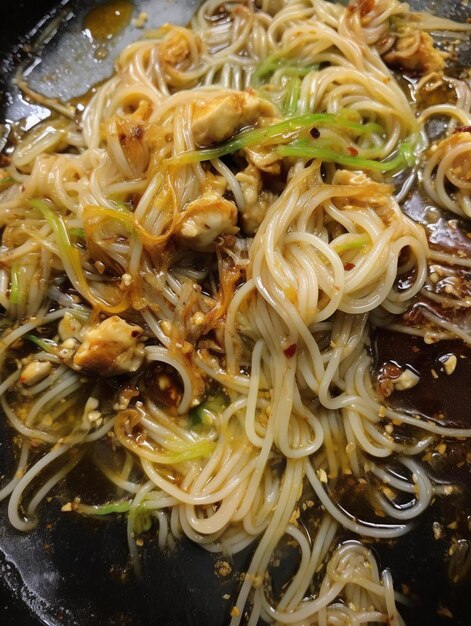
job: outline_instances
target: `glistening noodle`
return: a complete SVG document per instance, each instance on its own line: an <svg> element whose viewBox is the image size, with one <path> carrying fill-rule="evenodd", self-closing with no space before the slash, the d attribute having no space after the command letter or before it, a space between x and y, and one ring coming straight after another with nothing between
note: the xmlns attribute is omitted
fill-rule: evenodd
<svg viewBox="0 0 471 626"><path fill-rule="evenodd" d="M372 328L383 327L437 341L443 338L471 339L464 327L427 309L423 325L414 324L404 315L424 289L437 307L458 306L451 291L433 292L429 262L467 269L471 259L429 248L424 228L401 212L403 200L416 185L438 206L464 218L471 216L471 91L462 80L446 77L445 61L427 31L469 31L470 26L411 12L397 0L356 1L344 6L319 0L265 0L243 3L209 0L200 7L189 28L165 25L128 47L117 60L115 75L98 89L82 113L51 101L52 115L11 147L0 172L2 242L0 264L2 410L18 437L18 468L1 489L12 526L26 532L39 522L48 496L85 455L110 482L111 500L63 502L65 513L126 517L130 554L138 570L141 536L156 535L162 549L184 535L213 553L234 554L253 543L253 557L237 594L228 605L232 624L267 622L299 625L402 624L391 572L381 572L363 538L383 540L399 537L444 489L435 483L420 457L442 438L467 438L471 430L450 427L391 408L385 400L392 388L405 390L417 384L417 374L407 369L380 386L372 381L369 345ZM271 559L278 545L289 540L298 553L296 572L276 594L270 586ZM342 491L361 488L366 479L373 485L362 521L342 504ZM419 107L420 93L437 90L446 80L454 99ZM441 136L430 142L425 131L430 118L446 118ZM356 539L340 542L340 532Z"/></svg>

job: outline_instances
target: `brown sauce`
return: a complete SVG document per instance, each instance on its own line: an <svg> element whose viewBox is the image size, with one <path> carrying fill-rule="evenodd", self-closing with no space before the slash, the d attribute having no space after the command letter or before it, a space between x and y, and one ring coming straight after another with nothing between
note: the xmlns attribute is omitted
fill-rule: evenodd
<svg viewBox="0 0 471 626"><path fill-rule="evenodd" d="M385 366L392 365L404 369L408 367L420 374L420 382L411 389L393 392L386 402L393 407L450 428L471 428L471 387L469 383L471 371L471 348L458 341L444 341L429 345L421 338L378 329L372 339L374 361L373 376L377 375ZM471 258L471 239L468 235L469 224L430 205L430 201L416 188L406 203L404 212L426 228L430 247ZM127 0L116 0L94 8L84 19L84 28L92 41L103 44L120 34L130 22L134 6ZM372 520L371 507L374 491L367 482L357 483L352 477L346 476L338 480L337 493L340 506L346 511L365 521ZM67 479L64 489L69 489L70 494L83 493L84 483L88 488L83 500L96 501L99 493L103 500L115 497L114 491L90 462L84 462ZM438 499L430 513L445 527L455 525L453 531L460 541L466 541L471 527L468 501L457 496L451 505L451 499ZM465 462L469 449L469 442L449 440L447 444L446 455L434 451L428 460L438 476L453 478L453 468ZM444 101L454 102L455 94L446 81L440 88L430 91L422 90L417 101L419 109ZM88 103L99 85L95 85L86 93L70 102L79 109ZM108 453L110 465L114 459L110 451L109 441L96 443L94 451L101 457ZM455 371L449 375L444 371L443 361L450 353L458 357ZM230 17L224 10L211 16L212 21L225 23ZM434 306L424 299L415 304L411 314L422 306ZM283 571L282 580L290 579L290 569ZM426 534L427 524L422 520L421 533ZM469 280L464 271L455 270L463 275L463 280ZM398 553L405 554L398 546ZM90 478L84 482L84 475Z"/></svg>
<svg viewBox="0 0 471 626"><path fill-rule="evenodd" d="M96 7L89 12L85 18L83 27L91 39L102 43L107 41L120 34L130 22L134 8L133 4L128 0L115 0Z"/></svg>
<svg viewBox="0 0 471 626"><path fill-rule="evenodd" d="M108 79L103 80L94 84L85 92L69 100L70 104L76 107L77 110L80 114L89 103L98 90Z"/></svg>
<svg viewBox="0 0 471 626"><path fill-rule="evenodd" d="M469 383L471 376L471 348L460 341L442 341L432 344L426 344L422 338L379 329L375 334L373 342L374 376L378 376L381 370L390 364L397 366L403 370L407 368L417 372L420 377L418 384L411 388L403 391L395 391L386 399L392 407L451 428L471 428L471 387ZM457 366L451 375L446 373L443 364L449 354L457 356Z"/></svg>
<svg viewBox="0 0 471 626"><path fill-rule="evenodd" d="M471 244L470 233L468 232L469 226L455 218L448 219L442 216L435 224L429 227L430 232L429 243L433 248L442 250L448 252L454 253L463 258L471 258Z"/></svg>
<svg viewBox="0 0 471 626"><path fill-rule="evenodd" d="M452 83L451 83L445 79L441 80L433 77L418 90L416 103L419 110L422 110L428 107L446 102L451 104L455 104L457 100L456 91Z"/></svg>

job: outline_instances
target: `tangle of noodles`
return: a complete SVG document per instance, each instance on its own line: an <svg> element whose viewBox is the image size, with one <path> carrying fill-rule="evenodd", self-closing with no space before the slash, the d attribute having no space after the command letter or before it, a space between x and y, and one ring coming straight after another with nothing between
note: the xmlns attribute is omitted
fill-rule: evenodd
<svg viewBox="0 0 471 626"><path fill-rule="evenodd" d="M426 30L470 30L468 25L410 13L407 5L396 0L353 1L346 7L321 0L266 0L241 2L206 0L188 28L165 25L126 48L117 61L116 74L99 88L79 118L57 112L29 132L10 153L11 161L1 171L0 213L2 228L0 303L3 308L0 388L3 413L21 439L17 472L1 489L13 527L25 531L36 525L44 498L87 453L116 489L116 499L106 503L72 501L63 507L87 515L126 514L131 555L138 563L137 535L155 531L162 549L182 534L214 553L234 554L254 542L253 557L233 604L231 624L268 622L303 625L402 624L390 571L381 572L362 538L388 539L401 536L442 490L418 457L440 438L467 438L471 430L443 425L389 407L371 377L370 331L375 325L436 339L458 337L471 344L469 330L424 308L425 325L407 324L403 315L424 292L436 306L466 308L471 302L434 288L433 268L469 267L470 259L428 246L424 228L405 215L399 205L417 179L433 203L464 218L471 218L471 89L462 81L445 77L444 61ZM278 597L269 592L270 561L278 544L287 539L298 548L297 570ZM411 90L448 83L457 100L418 109L415 95L400 87L394 67L423 76ZM377 490L363 521L338 503L345 476L355 485L366 478ZM425 129L431 117L448 118L443 136L429 145ZM338 529L347 529L357 540L338 543ZM404 389L415 383L410 371L399 377ZM311 509L311 525L297 521Z"/></svg>

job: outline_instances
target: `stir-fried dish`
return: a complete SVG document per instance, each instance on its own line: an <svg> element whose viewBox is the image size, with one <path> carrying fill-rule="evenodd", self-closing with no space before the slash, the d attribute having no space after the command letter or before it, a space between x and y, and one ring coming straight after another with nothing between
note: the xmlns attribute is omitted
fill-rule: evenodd
<svg viewBox="0 0 471 626"><path fill-rule="evenodd" d="M41 521L41 509L67 474L87 457L114 487L115 497L108 501L65 500L62 511L72 514L125 517L131 556L138 568L141 536L152 533L163 550L184 535L213 553L235 554L253 543L251 564L228 606L232 625L267 623L309 625L404 624L399 611L404 598L393 586L394 572L380 570L370 543L403 536L434 498L447 497L453 487L433 478L426 457L446 440L470 438L471 429L442 419L430 419L394 405L388 399L422 384L419 372L390 361L377 373L372 370L371 336L381 328L432 344L449 338L471 343L465 315L471 303L468 276L471 260L465 248L433 245L433 207L451 213L460 223L471 217L471 91L464 78L447 74L454 58L435 46L431 31L452 31L459 41L471 26L412 12L398 0L356 0L345 6L320 0L266 0L242 2L205 1L187 28L166 24L125 49L116 62L116 75L99 87L82 112L52 101L52 114L6 150L0 172L1 408L16 434L18 468L14 476L4 477L1 491L12 526L25 532ZM295 570L278 593L271 586L272 557L280 542L288 540L298 556ZM426 199L415 222L402 209L413 192ZM449 353L440 375L452 376L461 367L459 355ZM363 495L361 517L345 504L344 491ZM441 119L440 132L430 135L429 122ZM349 531L352 540L340 541L339 532Z"/></svg>

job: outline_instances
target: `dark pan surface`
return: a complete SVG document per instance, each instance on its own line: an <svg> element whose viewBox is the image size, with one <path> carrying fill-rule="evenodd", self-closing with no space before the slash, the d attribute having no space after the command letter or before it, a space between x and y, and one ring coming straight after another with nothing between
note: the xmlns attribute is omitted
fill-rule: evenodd
<svg viewBox="0 0 471 626"><path fill-rule="evenodd" d="M233 576L218 579L214 570L216 558L188 542L182 542L172 554L164 553L149 539L143 550L143 582L137 582L129 569L124 520L98 521L60 513L60 506L79 484L81 492L88 487L90 499L96 491L96 480L86 464L75 469L61 493L44 508L40 524L31 534L23 535L8 527L5 502L0 508L0 624L24 626L48 625L87 626L98 624L124 626L224 626L232 604L222 596L234 593L237 586L236 575L244 570L250 557L250 548L233 559L232 563ZM33 41L28 35L39 25L55 24L48 43L26 63L29 85L46 95L66 99L78 96L111 74L114 58L119 50L143 32L130 26L109 44L107 58L99 62L94 59L95 49L82 30L84 15L98 3L91 0L18 0L12 3L0 0L0 46L2 93L0 118L14 121L27 117L30 125L48 114L45 109L22 100L10 81L15 67L26 58L25 47L17 44ZM402 541L400 550L391 545L377 549L381 567L391 566L396 584L406 583L419 595L418 604L405 616L409 626L469 626L471 622L471 582L469 577L460 586L448 583L445 558L449 544L446 539L435 541L431 523L451 515L446 502L437 504L425 513L418 528ZM167 22L187 23L196 6L192 0L135 0L135 17L142 9L149 13L148 28ZM471 14L466 2L416 0L410 3L415 8L429 10L463 20ZM14 467L11 433L0 419L0 475L11 475ZM470 508L470 490L465 488L463 499L455 505ZM460 62L469 65L469 46L461 51ZM440 613L440 607L450 607L452 618Z"/></svg>

